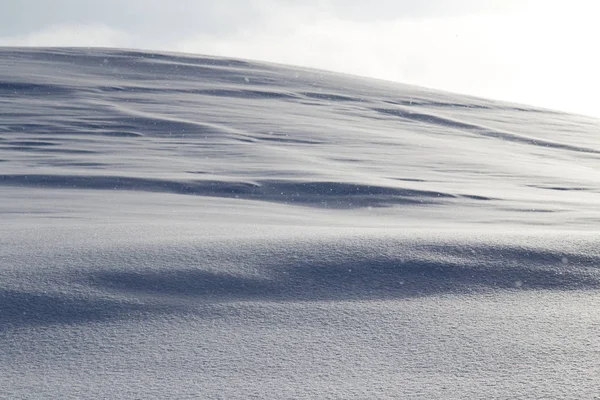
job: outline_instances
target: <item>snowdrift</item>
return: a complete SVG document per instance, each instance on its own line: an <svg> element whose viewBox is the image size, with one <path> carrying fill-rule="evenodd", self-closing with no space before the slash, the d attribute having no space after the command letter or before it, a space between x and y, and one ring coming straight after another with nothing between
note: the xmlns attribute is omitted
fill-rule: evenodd
<svg viewBox="0 0 600 400"><path fill-rule="evenodd" d="M591 398L598 395L600 255L597 228L600 221L600 121L582 116L322 71L234 59L110 49L0 48L0 397L13 398L421 398Z"/></svg>

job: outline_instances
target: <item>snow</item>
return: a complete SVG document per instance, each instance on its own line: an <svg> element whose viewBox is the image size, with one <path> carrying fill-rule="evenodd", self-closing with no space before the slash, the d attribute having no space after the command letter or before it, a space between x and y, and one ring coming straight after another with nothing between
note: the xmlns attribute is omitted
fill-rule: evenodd
<svg viewBox="0 0 600 400"><path fill-rule="evenodd" d="M179 398L235 399L260 398L416 398L420 399L511 398L593 398L599 393L600 253L598 249L600 121L586 117L317 70L213 57L110 49L0 48L0 398L20 399Z"/></svg>

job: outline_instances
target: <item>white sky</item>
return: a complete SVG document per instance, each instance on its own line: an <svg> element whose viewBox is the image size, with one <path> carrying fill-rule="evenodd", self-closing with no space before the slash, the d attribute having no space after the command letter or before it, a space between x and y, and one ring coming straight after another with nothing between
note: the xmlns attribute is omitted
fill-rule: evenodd
<svg viewBox="0 0 600 400"><path fill-rule="evenodd" d="M321 68L463 93L553 108L600 117L600 103L597 99L600 92L600 50L596 42L600 39L600 3L593 0L548 1L538 0L270 0L125 0L3 0L0 15L0 45L17 46L103 46L191 52L270 61Z"/></svg>

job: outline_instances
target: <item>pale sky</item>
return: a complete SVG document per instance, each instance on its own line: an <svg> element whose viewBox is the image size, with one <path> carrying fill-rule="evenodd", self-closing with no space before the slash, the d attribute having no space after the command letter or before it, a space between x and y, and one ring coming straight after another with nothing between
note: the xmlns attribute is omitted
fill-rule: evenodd
<svg viewBox="0 0 600 400"><path fill-rule="evenodd" d="M461 93L534 105L600 117L600 76L600 52L597 42L600 37L599 2L592 0L370 0L168 0L3 0L0 9L0 46L94 46L176 51L269 61L327 69Z"/></svg>

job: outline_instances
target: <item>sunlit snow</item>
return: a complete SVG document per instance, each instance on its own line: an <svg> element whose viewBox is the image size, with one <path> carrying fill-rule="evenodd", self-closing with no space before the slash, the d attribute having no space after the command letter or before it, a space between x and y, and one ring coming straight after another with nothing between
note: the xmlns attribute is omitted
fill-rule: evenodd
<svg viewBox="0 0 600 400"><path fill-rule="evenodd" d="M215 57L105 49L40 49L0 48L0 398L263 399L420 399L593 398L600 393L600 255L598 233L600 218L600 121L582 116L321 71Z"/></svg>

